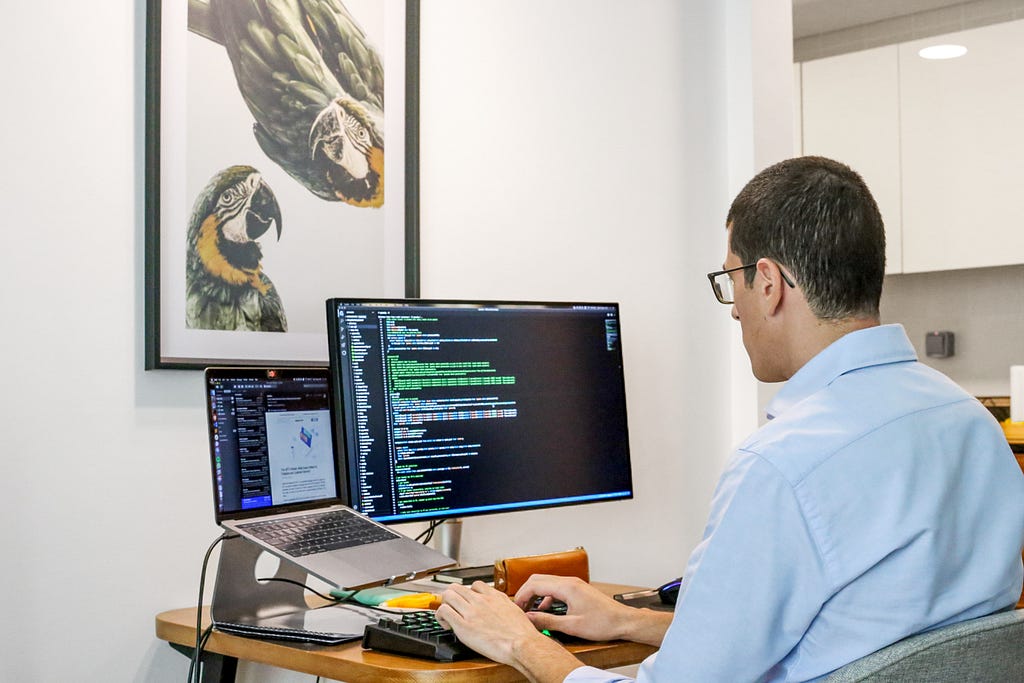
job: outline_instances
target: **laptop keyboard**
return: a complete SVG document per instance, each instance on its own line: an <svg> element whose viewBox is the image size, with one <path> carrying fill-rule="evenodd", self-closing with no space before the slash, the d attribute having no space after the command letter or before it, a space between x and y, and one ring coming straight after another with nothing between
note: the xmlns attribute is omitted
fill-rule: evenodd
<svg viewBox="0 0 1024 683"><path fill-rule="evenodd" d="M238 526L259 539L288 554L297 557L383 541L399 537L396 533L383 528L354 513L344 510L335 510L276 520L255 521Z"/></svg>

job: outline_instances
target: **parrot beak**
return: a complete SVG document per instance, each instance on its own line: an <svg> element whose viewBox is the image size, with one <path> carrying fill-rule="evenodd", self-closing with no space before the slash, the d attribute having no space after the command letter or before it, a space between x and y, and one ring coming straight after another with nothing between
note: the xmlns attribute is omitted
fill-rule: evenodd
<svg viewBox="0 0 1024 683"><path fill-rule="evenodd" d="M332 102L320 112L311 126L308 141L311 157L314 158L319 148L323 146L324 152L328 157L333 159L338 156L339 152L336 148L343 144L342 128L340 120L341 110L337 102Z"/></svg>
<svg viewBox="0 0 1024 683"><path fill-rule="evenodd" d="M269 186L262 179L253 197L246 218L246 233L251 240L255 240L268 231L272 225L275 227L278 241L280 239L282 228L281 211L275 196Z"/></svg>

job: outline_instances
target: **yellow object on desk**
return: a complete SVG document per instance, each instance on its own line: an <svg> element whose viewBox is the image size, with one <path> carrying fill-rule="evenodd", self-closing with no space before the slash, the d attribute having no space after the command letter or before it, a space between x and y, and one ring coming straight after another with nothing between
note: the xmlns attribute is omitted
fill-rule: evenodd
<svg viewBox="0 0 1024 683"><path fill-rule="evenodd" d="M426 592L419 592L383 587L374 587L360 590L351 590L335 589L330 592L332 596L340 600L351 600L369 606L374 606L400 608L433 609L440 605L441 600L438 595Z"/></svg>
<svg viewBox="0 0 1024 683"><path fill-rule="evenodd" d="M441 597L435 594L422 592L393 597L379 604L382 607L403 608L426 609L436 609L441 603Z"/></svg>
<svg viewBox="0 0 1024 683"><path fill-rule="evenodd" d="M1008 442L1012 445L1020 445L1024 444L1024 421L1013 421L1006 419L1001 423L1003 430Z"/></svg>

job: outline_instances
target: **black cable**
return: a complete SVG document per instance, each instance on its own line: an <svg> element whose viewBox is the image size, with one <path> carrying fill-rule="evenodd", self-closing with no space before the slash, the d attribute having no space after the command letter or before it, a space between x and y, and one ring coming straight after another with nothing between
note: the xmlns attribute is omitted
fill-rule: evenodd
<svg viewBox="0 0 1024 683"><path fill-rule="evenodd" d="M214 625L212 623L204 630L200 645L200 652L204 651L208 641L214 629Z"/></svg>
<svg viewBox="0 0 1024 683"><path fill-rule="evenodd" d="M208 641L214 629L214 625L211 623L204 629L197 649L198 653L196 657L196 662L201 662L201 656L204 651ZM200 676L201 680L201 666L196 668L196 675Z"/></svg>
<svg viewBox="0 0 1024 683"><path fill-rule="evenodd" d="M205 580L209 559L215 547L221 542L236 535L225 532L211 543L203 559L199 586L196 619L196 641L193 654L188 673L187 683L193 683L195 676L199 674L201 653L213 629L213 623L203 632L201 620Z"/></svg>
<svg viewBox="0 0 1024 683"><path fill-rule="evenodd" d="M429 543L433 536L435 529L445 520L435 520L430 522L427 529L422 532L414 539L417 541L422 541L423 545Z"/></svg>
<svg viewBox="0 0 1024 683"><path fill-rule="evenodd" d="M351 592L343 598L321 593L298 581L280 577L266 577L255 579L260 582L277 581L291 584L302 587L320 597L336 604L341 604L349 602L353 602L361 607L374 611L390 614L403 614L408 612L408 609L402 608L397 608L391 609L375 605L360 603L353 600L354 596L366 589L358 589Z"/></svg>
<svg viewBox="0 0 1024 683"><path fill-rule="evenodd" d="M292 584L303 588L326 600L339 603L349 600L361 590L357 590L352 592L343 598L325 594L315 590L304 583L290 579L279 577L266 577L264 578L257 578L256 581L263 582L275 581Z"/></svg>

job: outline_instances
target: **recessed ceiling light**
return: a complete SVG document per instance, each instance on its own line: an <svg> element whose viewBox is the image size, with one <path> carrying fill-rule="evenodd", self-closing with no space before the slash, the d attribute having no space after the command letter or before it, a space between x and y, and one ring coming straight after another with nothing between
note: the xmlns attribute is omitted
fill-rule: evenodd
<svg viewBox="0 0 1024 683"><path fill-rule="evenodd" d="M919 51L919 56L925 59L935 60L956 58L967 54L967 48L961 45L947 44L941 45L935 45L924 48Z"/></svg>

